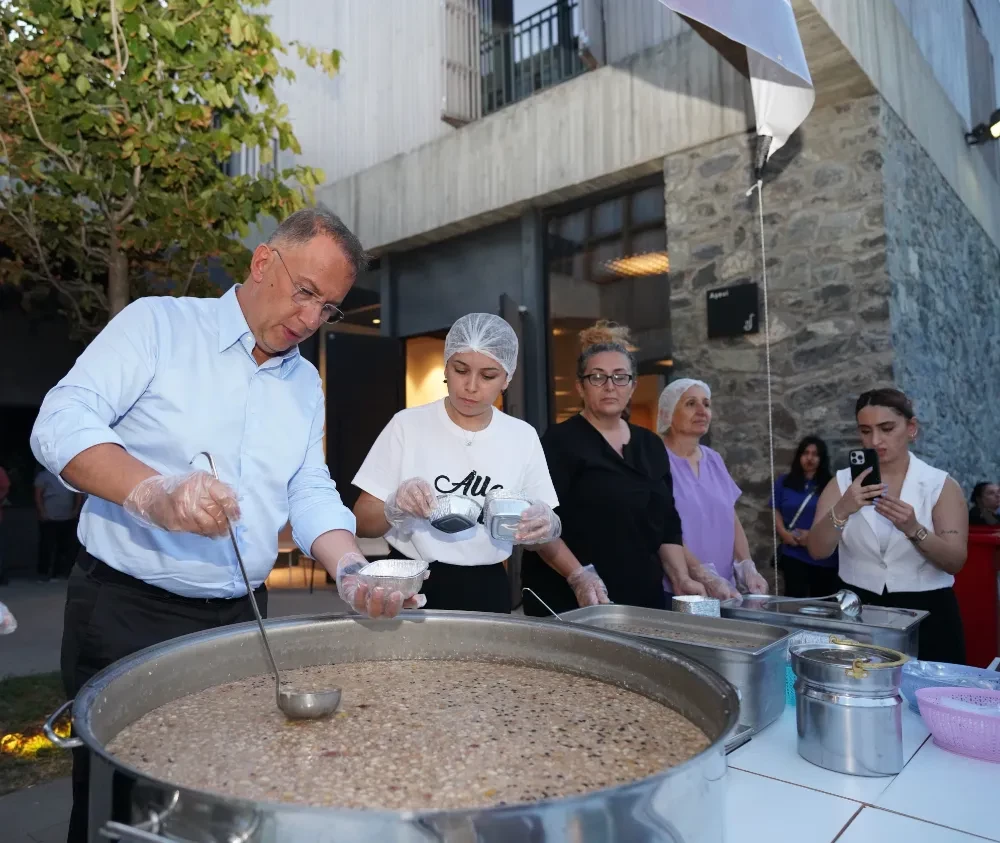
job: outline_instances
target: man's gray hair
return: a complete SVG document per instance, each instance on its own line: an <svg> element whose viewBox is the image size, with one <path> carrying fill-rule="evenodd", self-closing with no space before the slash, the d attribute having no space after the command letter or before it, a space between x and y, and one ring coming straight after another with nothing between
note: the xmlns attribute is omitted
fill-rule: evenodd
<svg viewBox="0 0 1000 843"><path fill-rule="evenodd" d="M368 257L359 239L336 214L322 206L301 209L283 220L268 240L268 244L283 243L290 245L304 245L317 236L323 235L332 238L344 251L356 275L367 267Z"/></svg>

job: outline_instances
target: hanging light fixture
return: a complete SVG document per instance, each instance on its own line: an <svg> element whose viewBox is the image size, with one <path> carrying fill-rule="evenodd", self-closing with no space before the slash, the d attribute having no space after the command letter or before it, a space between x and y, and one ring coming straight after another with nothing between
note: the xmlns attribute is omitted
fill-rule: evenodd
<svg viewBox="0 0 1000 843"><path fill-rule="evenodd" d="M966 143L971 146L980 144L1000 139L1000 109L996 109L992 114L987 123L981 123L976 126L969 132L965 134Z"/></svg>
<svg viewBox="0 0 1000 843"><path fill-rule="evenodd" d="M665 274L669 273L669 257L667 251L657 251L638 254L609 260L604 262L604 269L609 273L621 276L638 277Z"/></svg>

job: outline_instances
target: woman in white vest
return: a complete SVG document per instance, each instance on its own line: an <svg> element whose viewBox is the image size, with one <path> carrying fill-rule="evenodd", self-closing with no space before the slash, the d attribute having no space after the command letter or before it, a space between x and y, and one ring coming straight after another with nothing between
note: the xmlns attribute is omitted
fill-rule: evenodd
<svg viewBox="0 0 1000 843"><path fill-rule="evenodd" d="M863 485L870 469L852 482L850 469L840 470L823 492L816 509L819 514L808 537L807 548L814 559L822 559L839 549L839 578L867 604L925 610L931 612L919 628L919 659L964 664L964 636L957 601L953 590L954 576L965 564L968 532L968 515L960 487L947 473L925 463L908 450L919 430L911 401L896 389L879 389L863 393L857 401L856 413L862 445L878 452L882 485Z"/></svg>
<svg viewBox="0 0 1000 843"><path fill-rule="evenodd" d="M498 411L494 405L515 372L519 345L512 326L496 315L475 312L458 319L446 337L444 359L448 396L442 400L399 412L378 437L353 481L362 492L354 508L359 537L384 537L399 555L430 561L430 575L423 589L427 608L510 613L510 590L503 562L511 556L513 545L553 546L547 562L563 576L581 606L608 602L606 587L592 565L582 566L560 539L561 523L553 509L559 504L538 434L531 425ZM501 489L530 503L509 540L492 536L481 513L488 492ZM459 524L457 531L434 517L439 495L458 497L480 512L478 522Z"/></svg>

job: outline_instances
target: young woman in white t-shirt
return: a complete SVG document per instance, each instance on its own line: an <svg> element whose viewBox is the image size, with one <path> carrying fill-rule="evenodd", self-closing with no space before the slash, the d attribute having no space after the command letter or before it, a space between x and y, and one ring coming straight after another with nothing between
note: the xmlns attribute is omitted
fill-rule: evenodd
<svg viewBox="0 0 1000 843"><path fill-rule="evenodd" d="M488 491L501 488L532 503L521 516L514 542L535 546L559 542L561 524L553 509L559 504L537 433L529 424L504 414L493 406L515 371L517 356L517 336L506 322L493 314L475 313L460 318L449 331L445 345L445 380L449 391L446 399L398 412L377 439L353 481L362 492L354 508L358 537L384 537L403 556L430 561L430 575L423 588L429 609L455 609L509 613L511 609L509 585L503 563L512 553L513 543L492 538L482 516L473 527L450 535L429 523L438 495L460 495L483 507ZM607 601L606 588L591 566L582 567L563 547L558 566L583 606Z"/></svg>

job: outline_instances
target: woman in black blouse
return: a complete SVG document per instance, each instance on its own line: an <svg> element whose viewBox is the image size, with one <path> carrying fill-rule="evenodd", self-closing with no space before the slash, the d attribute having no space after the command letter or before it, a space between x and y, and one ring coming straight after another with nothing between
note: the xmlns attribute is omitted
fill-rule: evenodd
<svg viewBox="0 0 1000 843"><path fill-rule="evenodd" d="M557 557L561 551L584 566L593 565L607 589L607 597L615 603L659 609L666 608L661 578L666 571L679 594L706 594L701 584L692 580L685 562L680 520L674 507L669 462L661 441L653 432L630 424L621 417L635 389L635 366L624 329L600 324L580 335L584 349L577 362L577 389L585 406L580 414L549 429L541 441L560 504L558 511L562 521L562 542L525 555L522 568L524 585L531 588L557 612L576 608L578 602L560 572L565 562ZM524 598L525 614L543 616L549 613L529 593Z"/></svg>

